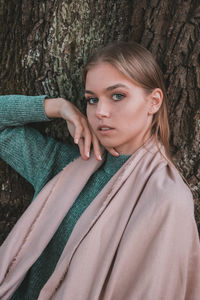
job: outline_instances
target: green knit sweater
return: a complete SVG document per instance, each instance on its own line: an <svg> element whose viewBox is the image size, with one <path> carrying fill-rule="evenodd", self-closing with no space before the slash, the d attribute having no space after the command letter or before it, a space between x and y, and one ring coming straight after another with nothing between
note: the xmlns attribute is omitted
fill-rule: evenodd
<svg viewBox="0 0 200 300"><path fill-rule="evenodd" d="M36 130L26 125L31 122L49 121L45 114L43 104L45 96L30 96L12 95L10 96L0 96L0 157L10 165L33 185L35 190L34 198L44 185L64 167L80 155L77 146L62 143L57 141L52 138L43 136ZM130 156L122 155L116 158L107 153L107 157L105 163L92 175L65 217L51 240L41 255L28 272L22 283L12 297L12 300L21 299L32 300L37 299L41 289L51 275L75 225L80 216L105 185Z"/></svg>

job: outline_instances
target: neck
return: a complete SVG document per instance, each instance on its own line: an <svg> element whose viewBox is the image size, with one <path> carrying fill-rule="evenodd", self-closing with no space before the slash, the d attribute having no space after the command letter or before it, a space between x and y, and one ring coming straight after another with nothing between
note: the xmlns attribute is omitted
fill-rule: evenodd
<svg viewBox="0 0 200 300"><path fill-rule="evenodd" d="M140 138L137 139L133 141L133 143L125 145L120 145L114 148L120 155L131 155L135 152L146 143L146 141L150 139L152 136L150 132L148 132Z"/></svg>

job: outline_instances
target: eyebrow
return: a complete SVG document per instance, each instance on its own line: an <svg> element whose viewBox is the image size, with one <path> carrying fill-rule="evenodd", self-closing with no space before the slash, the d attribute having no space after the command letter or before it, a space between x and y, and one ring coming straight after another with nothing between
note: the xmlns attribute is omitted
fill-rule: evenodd
<svg viewBox="0 0 200 300"><path fill-rule="evenodd" d="M105 90L106 91L111 91L116 89L120 87L122 87L128 89L128 86L127 86L123 84L120 83L116 84L112 86L107 87ZM94 95L95 93L89 90L85 90L85 93Z"/></svg>

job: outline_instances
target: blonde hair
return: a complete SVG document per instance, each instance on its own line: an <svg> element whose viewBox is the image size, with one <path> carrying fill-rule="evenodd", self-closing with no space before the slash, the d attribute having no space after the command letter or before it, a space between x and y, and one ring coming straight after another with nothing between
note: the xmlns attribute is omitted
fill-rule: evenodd
<svg viewBox="0 0 200 300"><path fill-rule="evenodd" d="M167 112L167 98L166 91L163 78L162 73L158 65L150 52L145 48L139 44L135 42L118 42L120 41L111 43L104 47L100 49L90 57L83 71L83 78L85 82L86 80L87 72L94 66L101 62L106 62L111 64L126 76L132 80L141 87L142 87L147 94L149 94L156 88L160 88L163 93L163 99L162 104L159 110L154 114L151 126L151 132L155 139L158 148L160 152L159 141L163 144L168 159L170 159L169 144L169 128Z"/></svg>

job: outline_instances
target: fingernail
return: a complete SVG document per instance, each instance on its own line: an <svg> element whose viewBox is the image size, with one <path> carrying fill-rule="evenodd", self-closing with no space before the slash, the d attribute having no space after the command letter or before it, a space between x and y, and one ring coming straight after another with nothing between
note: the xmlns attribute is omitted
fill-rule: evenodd
<svg viewBox="0 0 200 300"><path fill-rule="evenodd" d="M75 138L74 141L75 144L78 144L78 138Z"/></svg>
<svg viewBox="0 0 200 300"><path fill-rule="evenodd" d="M89 159L90 156L90 153L88 152L87 151L86 155Z"/></svg>
<svg viewBox="0 0 200 300"><path fill-rule="evenodd" d="M98 159L101 160L102 160L102 159L101 155L98 155Z"/></svg>

